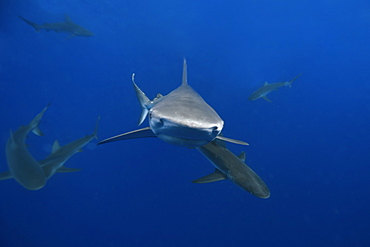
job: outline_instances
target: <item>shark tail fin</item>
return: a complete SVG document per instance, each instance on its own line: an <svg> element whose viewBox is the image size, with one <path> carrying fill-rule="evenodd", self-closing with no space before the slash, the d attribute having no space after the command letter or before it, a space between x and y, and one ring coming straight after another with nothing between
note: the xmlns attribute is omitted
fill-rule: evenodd
<svg viewBox="0 0 370 247"><path fill-rule="evenodd" d="M99 124L101 118L100 114L97 119L95 128L94 131L93 135L94 133L94 138L98 140L98 136L97 136Z"/></svg>
<svg viewBox="0 0 370 247"><path fill-rule="evenodd" d="M145 94L136 84L134 80L135 75L133 72L132 77L132 82L138 99L142 108L142 112L140 117L138 125L141 125L142 123L145 119L149 111L148 106L151 103L149 99Z"/></svg>
<svg viewBox="0 0 370 247"><path fill-rule="evenodd" d="M31 121L29 125L32 129L32 132L37 135L39 136L43 136L44 135L41 130L40 130L38 126L39 126L41 120L45 112L48 108L50 106L50 102L39 114L35 116L33 120Z"/></svg>
<svg viewBox="0 0 370 247"><path fill-rule="evenodd" d="M28 20L19 15L18 16L18 17L31 26L37 31L35 32L39 32L41 28L39 27L41 26Z"/></svg>
<svg viewBox="0 0 370 247"><path fill-rule="evenodd" d="M182 81L182 85L188 85L187 78L187 65L186 60L184 57L183 64L183 70Z"/></svg>
<svg viewBox="0 0 370 247"><path fill-rule="evenodd" d="M298 78L302 75L302 73L298 75L290 81L289 81L288 85L290 89L291 88L291 84Z"/></svg>

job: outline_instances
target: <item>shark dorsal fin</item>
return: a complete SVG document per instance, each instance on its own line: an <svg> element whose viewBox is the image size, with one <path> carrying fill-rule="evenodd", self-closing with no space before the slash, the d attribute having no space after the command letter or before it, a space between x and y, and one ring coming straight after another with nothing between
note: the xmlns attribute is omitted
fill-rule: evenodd
<svg viewBox="0 0 370 247"><path fill-rule="evenodd" d="M241 161L245 163L246 157L246 153L244 152L242 152L238 157Z"/></svg>
<svg viewBox="0 0 370 247"><path fill-rule="evenodd" d="M264 86L265 86L269 85L267 81L265 83L264 81Z"/></svg>
<svg viewBox="0 0 370 247"><path fill-rule="evenodd" d="M55 141L52 148L52 153L54 153L60 149L60 145L58 141L59 140L55 140Z"/></svg>
<svg viewBox="0 0 370 247"><path fill-rule="evenodd" d="M182 85L188 85L187 80L187 65L186 60L184 57L183 66L183 70L182 81Z"/></svg>
<svg viewBox="0 0 370 247"><path fill-rule="evenodd" d="M67 15L69 14L65 14L65 22L69 22L68 23L72 22L69 16Z"/></svg>

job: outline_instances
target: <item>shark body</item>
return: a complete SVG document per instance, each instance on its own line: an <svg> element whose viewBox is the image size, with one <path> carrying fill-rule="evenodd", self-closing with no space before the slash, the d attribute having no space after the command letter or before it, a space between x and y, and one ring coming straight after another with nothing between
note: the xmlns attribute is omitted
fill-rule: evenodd
<svg viewBox="0 0 370 247"><path fill-rule="evenodd" d="M213 163L216 168L214 172L208 175L193 181L193 183L206 183L229 179L237 185L245 190L258 197L263 198L267 198L270 196L270 192L267 186L263 181L250 167L245 164L245 152L238 156L234 155L231 151L227 149L225 144L223 141L215 140L207 144L196 148L212 163Z"/></svg>
<svg viewBox="0 0 370 247"><path fill-rule="evenodd" d="M88 144L93 138L97 139L98 124L100 117L99 117L96 123L95 129L93 133L84 137L80 138L65 145L64 146L60 146L58 141L56 140L53 145L52 152L48 157L43 160L39 161L40 165L44 172L46 179L48 179L57 172L73 172L78 171L81 169L68 168L64 166L64 163L71 157L75 154L82 151L82 148Z"/></svg>
<svg viewBox="0 0 370 247"><path fill-rule="evenodd" d="M6 147L6 155L9 171L0 174L0 180L8 179L9 178L13 178L25 188L31 190L36 190L42 188L46 184L46 180L44 172L40 165L29 152L26 145L25 141L28 133L32 131L34 133L38 135L43 135L38 127L41 119L48 107L47 105L27 126L22 126L14 132L10 132L10 136L7 142Z"/></svg>
<svg viewBox="0 0 370 247"><path fill-rule="evenodd" d="M220 136L220 134L223 128L224 122L212 107L208 105L198 93L187 84L187 68L186 61L184 58L182 82L181 86L174 90L166 96L159 94L153 100L149 100L143 91L135 83L133 73L132 82L136 93L142 108L142 113L139 122L139 126L149 114L149 127L129 132L103 140L99 144L135 138L156 137L168 143L179 146L192 147L196 147L207 144L217 138L222 140L244 145L249 145L244 142Z"/></svg>
<svg viewBox="0 0 370 247"><path fill-rule="evenodd" d="M265 82L263 86L252 93L248 98L248 100L254 101L260 98L262 98L271 103L272 101L269 99L268 99L266 95L271 92L274 91L278 90L278 88L285 87L287 87L285 86L291 87L291 84L302 74L300 74L290 81L280 82L268 84L270 83L266 82Z"/></svg>
<svg viewBox="0 0 370 247"><path fill-rule="evenodd" d="M82 37L90 37L94 35L94 33L83 27L71 21L70 17L66 14L65 17L65 22L51 23L37 24L26 19L21 16L18 17L21 18L21 19L31 26L38 32L41 30L52 31L59 33L61 32L66 33L70 35L67 39L77 36Z"/></svg>

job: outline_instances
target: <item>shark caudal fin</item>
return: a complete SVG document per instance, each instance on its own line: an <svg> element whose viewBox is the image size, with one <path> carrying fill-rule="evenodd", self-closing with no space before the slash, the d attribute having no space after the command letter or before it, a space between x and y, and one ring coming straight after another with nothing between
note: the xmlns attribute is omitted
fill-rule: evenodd
<svg viewBox="0 0 370 247"><path fill-rule="evenodd" d="M151 102L147 96L145 94L136 84L134 80L135 75L133 72L132 77L132 82L138 99L142 108L142 112L140 117L138 125L141 125L142 123L145 119L149 111L149 106L151 103Z"/></svg>
<svg viewBox="0 0 370 247"><path fill-rule="evenodd" d="M294 78L288 82L287 87L288 85L291 89L291 84L298 78L302 75L302 73L298 75Z"/></svg>
<svg viewBox="0 0 370 247"><path fill-rule="evenodd" d="M98 136L97 136L99 124L99 122L101 118L101 116L99 115L96 122L95 128L93 133L94 137L94 138L98 140Z"/></svg>
<svg viewBox="0 0 370 247"><path fill-rule="evenodd" d="M187 80L187 65L186 60L184 57L183 64L183 70L182 81L182 85L188 85Z"/></svg>
<svg viewBox="0 0 370 247"><path fill-rule="evenodd" d="M39 25L28 20L19 15L18 16L18 17L31 26L38 32L40 31L40 25Z"/></svg>
<svg viewBox="0 0 370 247"><path fill-rule="evenodd" d="M50 102L39 114L35 116L33 120L30 122L29 127L31 128L33 133L39 136L43 136L44 135L41 130L40 130L38 126L39 126L41 120L45 112L48 108L50 106Z"/></svg>

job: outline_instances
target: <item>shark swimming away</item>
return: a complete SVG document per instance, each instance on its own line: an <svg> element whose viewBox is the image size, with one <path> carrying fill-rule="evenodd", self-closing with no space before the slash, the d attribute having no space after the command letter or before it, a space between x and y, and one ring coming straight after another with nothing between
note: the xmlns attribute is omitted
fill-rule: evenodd
<svg viewBox="0 0 370 247"><path fill-rule="evenodd" d="M245 152L241 153L238 157L226 148L226 145L223 141L217 140L217 139L207 144L196 148L212 163L213 163L216 168L214 172L208 175L198 179L194 180L193 183L208 183L222 180L229 179L237 185L245 190L258 197L263 198L267 198L270 196L270 192L267 186L263 181L250 167L245 164Z"/></svg>
<svg viewBox="0 0 370 247"><path fill-rule="evenodd" d="M43 135L38 127L43 116L48 107L47 105L28 125L19 127L19 129L14 132L10 131L10 136L7 142L6 147L6 155L9 171L4 172L0 174L0 180L8 179L13 178L20 184L25 188L29 190L36 190L42 188L46 183L46 178L43 170L39 163L35 160L28 150L25 141L28 133L32 131L34 133L39 136Z"/></svg>
<svg viewBox="0 0 370 247"><path fill-rule="evenodd" d="M290 81L280 82L268 84L270 83L267 82L266 81L262 87L258 89L249 96L248 100L254 101L255 100L262 98L271 103L273 102L269 99L268 99L266 95L271 92L274 91L278 90L278 88L289 86L291 89L291 84L299 77L302 75L300 74L294 78Z"/></svg>
<svg viewBox="0 0 370 247"><path fill-rule="evenodd" d="M136 130L106 139L97 144L102 144L110 142L136 138L156 137L168 143L179 146L192 147L198 147L206 144L216 139L218 139L242 145L249 145L245 142L224 137L220 134L223 128L224 122L211 106L209 106L197 92L188 85L187 78L187 68L186 61L184 58L182 82L181 86L174 90L166 96L159 94L151 101L135 83L133 73L132 81L135 91L142 108L142 112L139 121L139 126L149 115L149 127Z"/></svg>
<svg viewBox="0 0 370 247"><path fill-rule="evenodd" d="M25 188L29 190L38 190L45 186L48 179L57 172L60 173L79 171L81 169L68 168L63 165L69 158L78 152L81 152L83 147L89 143L92 139L97 138L98 122L100 118L98 118L94 132L91 134L76 140L66 145L61 147L57 141L55 141L50 155L41 161L36 161L29 152L25 143L25 140L29 132L33 132L38 135L43 135L38 126L43 115L49 106L47 106L26 126L21 126L15 133L11 132L6 147L6 153L9 170L0 174L0 180L4 180L13 178Z"/></svg>
<svg viewBox="0 0 370 247"><path fill-rule="evenodd" d="M21 16L17 16L31 26L38 32L41 30L52 31L59 33L61 32L69 34L70 36L65 39L69 39L72 38L76 36L83 37L89 37L94 36L94 33L83 27L71 21L70 17L66 14L65 17L65 22L51 23L37 24L30 21L26 19Z"/></svg>
<svg viewBox="0 0 370 247"><path fill-rule="evenodd" d="M82 148L88 144L93 138L97 139L97 134L100 117L98 117L95 128L94 132L91 134L73 141L70 143L63 146L60 146L58 141L56 140L53 145L51 154L43 160L39 161L40 164L44 172L46 179L48 179L57 172L73 172L78 171L81 169L68 168L64 166L64 163L71 157L78 152L82 152Z"/></svg>

